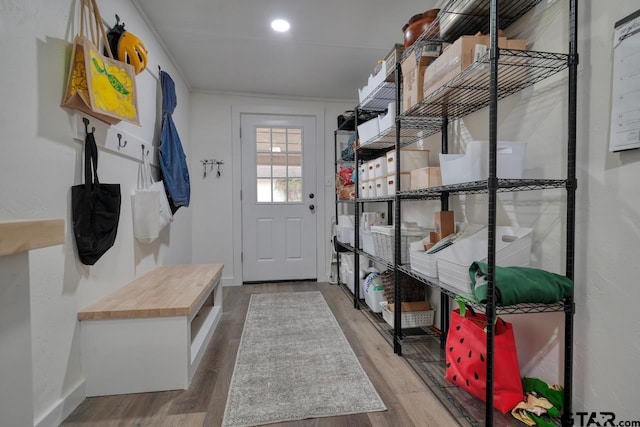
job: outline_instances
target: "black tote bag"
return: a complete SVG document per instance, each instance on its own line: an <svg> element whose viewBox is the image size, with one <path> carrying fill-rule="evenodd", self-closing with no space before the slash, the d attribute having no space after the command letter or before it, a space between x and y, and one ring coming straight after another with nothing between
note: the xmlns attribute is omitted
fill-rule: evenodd
<svg viewBox="0 0 640 427"><path fill-rule="evenodd" d="M84 265L94 265L105 252L113 246L116 236L120 214L121 198L120 184L99 184L97 172L98 151L93 132L87 132L84 150L85 154L84 177L84 184L72 186L72 215L74 235L80 260Z"/></svg>

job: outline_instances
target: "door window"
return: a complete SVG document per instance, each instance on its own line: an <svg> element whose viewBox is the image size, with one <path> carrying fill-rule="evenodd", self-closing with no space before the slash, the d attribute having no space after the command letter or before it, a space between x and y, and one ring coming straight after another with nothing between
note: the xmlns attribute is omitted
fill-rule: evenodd
<svg viewBox="0 0 640 427"><path fill-rule="evenodd" d="M256 135L257 203L302 203L302 128L284 127L256 127Z"/></svg>

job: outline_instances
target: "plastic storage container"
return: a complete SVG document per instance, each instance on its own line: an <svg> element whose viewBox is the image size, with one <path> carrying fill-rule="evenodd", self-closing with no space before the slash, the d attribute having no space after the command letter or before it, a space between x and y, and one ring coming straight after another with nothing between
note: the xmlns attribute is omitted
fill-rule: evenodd
<svg viewBox="0 0 640 427"><path fill-rule="evenodd" d="M424 311L401 311L401 324L403 328L422 327L432 326L433 324L435 309ZM394 327L394 313L388 309L388 305L386 301L380 303L382 309L383 319L392 327Z"/></svg>
<svg viewBox="0 0 640 427"><path fill-rule="evenodd" d="M438 253L437 263L438 277L441 286L445 287L460 295L473 299L473 295L470 288L469 267L475 261L486 262L488 239L488 231L486 227L478 232L456 242L452 245ZM527 267L530 263L530 259L532 236L532 228L523 228L497 226L496 231L496 266L516 266Z"/></svg>
<svg viewBox="0 0 640 427"><path fill-rule="evenodd" d="M395 195L396 191L396 175L392 174L387 176L387 196ZM400 173L400 191L404 191L410 189L410 173Z"/></svg>
<svg viewBox="0 0 640 427"><path fill-rule="evenodd" d="M386 156L376 158L373 162L373 177L369 177L377 179L380 178L384 178L388 175L387 168L387 161Z"/></svg>
<svg viewBox="0 0 640 427"><path fill-rule="evenodd" d="M375 138L379 133L379 127L378 118L376 117L358 126L358 134L360 141L361 146L365 145L371 140Z"/></svg>
<svg viewBox="0 0 640 427"><path fill-rule="evenodd" d="M447 185L488 179L489 169L489 141L470 141L467 146L465 154L439 154L442 179L442 184ZM526 142L519 142L497 141L497 178L514 179L519 179L523 178L524 160L526 148Z"/></svg>
<svg viewBox="0 0 640 427"><path fill-rule="evenodd" d="M382 258L391 263L394 263L395 233L395 229L393 225L375 226L371 227L371 232L373 237L376 256ZM408 259L409 245L413 242L422 240L429 232L426 228L403 228L401 232L401 263L406 263Z"/></svg>
<svg viewBox="0 0 640 427"><path fill-rule="evenodd" d="M411 170L418 169L429 166L429 150L403 149L400 152L400 161L401 173L410 173ZM395 174L396 168L396 151L393 150L386 153L387 161L387 172Z"/></svg>
<svg viewBox="0 0 640 427"><path fill-rule="evenodd" d="M372 256L377 256L376 252L373 237L371 231L364 230L360 230L360 237L361 249Z"/></svg>

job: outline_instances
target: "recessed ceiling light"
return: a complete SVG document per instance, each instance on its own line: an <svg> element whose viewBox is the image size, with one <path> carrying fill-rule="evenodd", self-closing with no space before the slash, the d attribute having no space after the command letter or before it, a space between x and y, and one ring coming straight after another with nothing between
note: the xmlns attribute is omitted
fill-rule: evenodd
<svg viewBox="0 0 640 427"><path fill-rule="evenodd" d="M271 26L274 31L281 32L285 32L289 30L290 29L290 25L288 21L281 19L276 19L271 22Z"/></svg>

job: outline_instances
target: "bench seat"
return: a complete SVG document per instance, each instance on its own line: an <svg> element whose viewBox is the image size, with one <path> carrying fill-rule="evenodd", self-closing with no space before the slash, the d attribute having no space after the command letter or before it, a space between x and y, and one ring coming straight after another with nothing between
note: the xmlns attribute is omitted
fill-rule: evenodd
<svg viewBox="0 0 640 427"><path fill-rule="evenodd" d="M222 314L222 288L220 281L223 264L208 264L188 265L161 266L79 311L78 316L81 326L82 358L85 375L87 396L93 396L182 389L187 389L209 341Z"/></svg>

